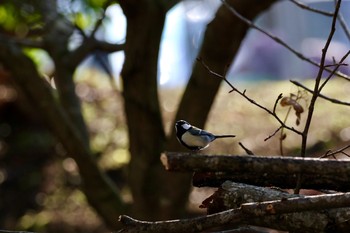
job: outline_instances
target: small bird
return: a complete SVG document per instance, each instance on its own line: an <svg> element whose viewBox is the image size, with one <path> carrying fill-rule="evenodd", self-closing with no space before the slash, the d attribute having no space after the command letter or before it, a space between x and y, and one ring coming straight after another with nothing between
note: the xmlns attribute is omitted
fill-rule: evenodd
<svg viewBox="0 0 350 233"><path fill-rule="evenodd" d="M195 151L201 150L209 146L209 143L213 141L218 138L222 138L235 137L235 135L215 135L211 133L193 126L187 122L183 120L178 120L175 125L176 133L177 138L180 143L189 149Z"/></svg>

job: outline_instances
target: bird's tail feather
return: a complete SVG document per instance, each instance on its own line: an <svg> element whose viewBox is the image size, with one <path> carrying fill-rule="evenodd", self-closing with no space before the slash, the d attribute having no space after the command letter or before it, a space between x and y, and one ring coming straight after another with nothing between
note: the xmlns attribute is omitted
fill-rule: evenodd
<svg viewBox="0 0 350 233"><path fill-rule="evenodd" d="M236 135L215 135L215 138L225 138L232 137L236 137Z"/></svg>

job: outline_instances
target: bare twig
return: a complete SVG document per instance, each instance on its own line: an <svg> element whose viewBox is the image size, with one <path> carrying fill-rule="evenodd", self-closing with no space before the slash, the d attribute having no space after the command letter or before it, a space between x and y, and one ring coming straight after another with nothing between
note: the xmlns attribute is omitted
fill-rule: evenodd
<svg viewBox="0 0 350 233"><path fill-rule="evenodd" d="M341 59L339 63L335 64L335 67L329 75L320 86L318 90L318 93L322 92L321 91L327 83L336 72L339 68L341 65L345 65L343 63L348 56L349 56L350 52L350 49Z"/></svg>
<svg viewBox="0 0 350 233"><path fill-rule="evenodd" d="M313 12L326 16L332 17L333 15L333 13L332 12L328 12L324 11L314 8L311 7L299 1L295 0L290 0L290 1L298 6L303 9Z"/></svg>
<svg viewBox="0 0 350 233"><path fill-rule="evenodd" d="M350 106L350 103L348 102L340 101L340 100L328 97L320 93L318 95L319 97L329 101L335 104L346 105L346 106ZM307 91L311 93L313 93L313 90L312 90L295 80L290 80L290 82L297 86L302 88Z"/></svg>
<svg viewBox="0 0 350 233"><path fill-rule="evenodd" d="M199 62L208 70L208 72L214 76L219 78L223 80L233 89L228 92L230 93L234 91L238 91L226 78L226 77L215 72L210 69L205 63L202 58L198 57L197 60ZM226 74L226 69L225 72Z"/></svg>
<svg viewBox="0 0 350 233"><path fill-rule="evenodd" d="M341 2L341 0L338 0L334 13L331 29L328 37L324 47L322 50L322 54L320 63L320 67L316 78L315 81L313 93L308 110L307 118L306 121L304 129L302 133L302 139L301 152L300 156L305 157L306 153L306 147L308 136L308 132L311 125L314 109L315 104L320 92L319 87L320 89L320 84L323 72L324 72L324 67L326 56L329 46L331 42L336 29L336 21Z"/></svg>
<svg viewBox="0 0 350 233"><path fill-rule="evenodd" d="M273 113L277 113L276 112L277 105L279 101L283 96L282 93L280 93L275 102L273 109Z"/></svg>
<svg viewBox="0 0 350 233"><path fill-rule="evenodd" d="M273 40L277 43L281 45L298 57L302 60L303 60L315 66L320 67L320 64L306 57L301 53L294 49L281 39L278 37L268 32L255 24L251 21L244 17L240 14L230 5L224 0L221 0L224 5L238 18L245 23L251 27L259 31L267 36ZM335 73L340 77L350 81L350 77L349 76L338 71L338 72ZM324 69L330 72L332 72L332 70L328 68Z"/></svg>
<svg viewBox="0 0 350 233"><path fill-rule="evenodd" d="M278 97L274 105L274 110L272 111L258 103L257 102L246 95L246 90L245 90L242 92L240 91L235 87L223 76L211 70L205 63L202 59L198 58L197 60L208 70L208 72L214 76L223 80L232 88L230 92L236 91L234 92L236 92L246 99L248 101L254 105L265 111L271 115L279 122L281 126L297 134L301 135L301 132L294 128L286 125L278 116L274 111L277 103L280 98L281 95Z"/></svg>
<svg viewBox="0 0 350 233"><path fill-rule="evenodd" d="M241 146L248 155L254 155L254 153L243 145L241 142L237 143Z"/></svg>
<svg viewBox="0 0 350 233"><path fill-rule="evenodd" d="M338 21L339 21L341 26L345 33L349 41L350 39L350 30L341 12L339 12L337 18L338 16ZM336 4L336 0L334 0L335 5Z"/></svg>
<svg viewBox="0 0 350 233"><path fill-rule="evenodd" d="M306 154L307 143L308 137L308 133L310 128L314 110L314 107L316 103L317 98L319 97L320 89L320 84L322 76L323 73L325 69L324 65L325 65L326 56L331 42L336 29L336 22L341 3L341 0L338 0L336 6L335 5L334 15L333 15L331 28L326 42L323 49L322 48L322 53L319 70L317 76L315 80L314 88L312 96L308 110L307 118L305 124L304 129L301 135L302 136L301 149L300 156L305 158ZM295 193L299 193L301 186L302 178L302 174L299 174L297 184L294 191ZM334 74L338 66L331 72Z"/></svg>
<svg viewBox="0 0 350 233"><path fill-rule="evenodd" d="M319 157L321 158L325 158L336 155L336 154L344 152L345 150L350 148L350 145L346 145L348 146L345 146L339 149L332 152L333 151L329 150L323 155Z"/></svg>
<svg viewBox="0 0 350 233"><path fill-rule="evenodd" d="M266 138L263 140L266 141L268 140L277 134L282 128L283 130L283 126L278 127L271 135L270 135Z"/></svg>

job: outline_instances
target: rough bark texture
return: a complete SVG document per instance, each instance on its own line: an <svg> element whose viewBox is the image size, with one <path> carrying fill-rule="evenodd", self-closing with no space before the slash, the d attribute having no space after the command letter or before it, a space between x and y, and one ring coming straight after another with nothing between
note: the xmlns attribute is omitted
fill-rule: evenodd
<svg viewBox="0 0 350 233"><path fill-rule="evenodd" d="M227 180L261 186L274 186L282 188L294 188L296 184L298 174L302 173L302 189L322 189L329 190L346 191L350 190L349 182L350 170L350 160L335 160L311 158L289 157L265 157L261 156L211 155L205 155L169 152L161 156L162 161L167 170L172 171L182 171L195 172L193 178L193 185L199 187L207 186L214 187L219 187L223 182Z"/></svg>
<svg viewBox="0 0 350 233"><path fill-rule="evenodd" d="M165 134L163 128L158 98L157 79L158 55L160 43L166 12L162 7L158 1L119 1L122 7L127 20L127 32L125 48L125 62L122 70L123 88L123 94L125 102L125 109L128 127L129 138L131 157L129 168L129 182L133 197L133 211L136 216L146 219L152 219L161 216L161 210L165 206L161 206L162 198L158 189L163 182L161 174L162 170L158 159L160 154L164 147L165 139Z"/></svg>
<svg viewBox="0 0 350 233"><path fill-rule="evenodd" d="M207 26L203 41L199 55L210 68L216 72L223 73L228 65L232 62L249 28L246 24L235 18L229 10L225 6L221 6L218 10L214 18ZM198 62L194 64L193 71L180 103L175 120L184 119L199 127L203 128L216 95L222 81L210 75L208 71ZM191 178L189 174L164 174L171 185L166 185L164 191L165 195L170 195L172 202L171 209L180 209L179 206L184 206L187 201L188 194L190 190L190 180ZM227 1L234 6L238 11L248 18L252 20L258 16L262 12L263 12L275 2L275 0L262 1L252 0L232 0ZM166 147L166 151L184 151L176 139L174 130L170 135ZM183 187L175 190L174 191L173 187Z"/></svg>
<svg viewBox="0 0 350 233"><path fill-rule="evenodd" d="M161 159L167 170L172 171L211 172L209 171L234 172L245 172L254 171L257 176L269 173L289 175L301 173L319 176L326 175L331 175L342 176L345 178L350 176L350 160L336 160L312 158L291 157L271 156L253 156L247 155L243 156L233 155L206 155L186 153L170 152L162 155Z"/></svg>
<svg viewBox="0 0 350 233"><path fill-rule="evenodd" d="M220 187L222 183L228 180L235 182L245 183L248 184L265 187L268 186L272 186L281 188L286 189L291 189L296 187L297 176L296 174L284 175L272 173L265 173L261 175L256 175L258 173L246 171L248 172L231 172L195 172L192 179L192 184L197 187ZM314 189L321 190L319 189L329 190L346 191L350 191L350 185L348 177L340 175L326 175L304 174L302 178L302 185L304 189Z"/></svg>
<svg viewBox="0 0 350 233"><path fill-rule="evenodd" d="M249 28L245 23L233 16L226 6L221 6L218 10L214 18L208 25L205 33L203 42L198 56L208 65L211 70L219 73L223 73L233 60ZM203 127L222 80L214 77L199 63L195 63L192 74L184 93L175 120L184 119L203 129ZM232 5L235 9L247 18L252 20L273 4L275 0L260 1L254 0L229 0L228 3ZM166 149L170 150L174 150L179 148L175 138L175 133L173 131Z"/></svg>
<svg viewBox="0 0 350 233"><path fill-rule="evenodd" d="M350 208L339 208L337 209L330 209L318 211L310 211L272 216L261 218L253 218L246 221L247 224L266 227L293 232L300 232L301 228L303 232L349 232L350 228L343 222L350 218ZM218 212L234 208L238 208L244 203L268 201L285 199L289 198L300 197L299 195L290 194L274 189L265 188L231 182L227 181L222 186L211 198L211 202L207 206L208 214L212 214Z"/></svg>
<svg viewBox="0 0 350 233"><path fill-rule="evenodd" d="M350 207L350 193L338 194L320 195L307 197L283 198L279 200L260 202L255 202L242 204L240 207L204 216L188 219L165 221L152 222L140 221L131 218L127 216L121 216L120 221L127 227L119 232L169 232L202 232L211 228L220 226L224 226L228 224L231 229L247 222L252 223L256 218L261 219L272 217L276 217L275 221L284 214L288 214L296 212L313 211L319 211L332 208L337 208ZM329 224L334 226L335 222L333 218L328 218L327 213L326 216ZM323 231L328 231L331 227L326 225ZM340 217L340 223L344 223L345 218ZM337 215L339 210L334 210ZM332 228L333 229L339 230L340 229Z"/></svg>
<svg viewBox="0 0 350 233"><path fill-rule="evenodd" d="M54 135L58 138L66 150L68 155L75 159L78 165L83 182L82 186L89 202L103 218L110 227L116 228L120 225L114 218L120 213L125 211L124 204L118 195L118 191L108 178L99 170L91 152L78 129L67 115L64 110L56 101L49 87L37 72L35 65L29 58L24 55L20 48L13 44L9 43L7 44L0 44L0 59L5 66L11 73L15 82L36 111L39 112L41 117L51 130Z"/></svg>

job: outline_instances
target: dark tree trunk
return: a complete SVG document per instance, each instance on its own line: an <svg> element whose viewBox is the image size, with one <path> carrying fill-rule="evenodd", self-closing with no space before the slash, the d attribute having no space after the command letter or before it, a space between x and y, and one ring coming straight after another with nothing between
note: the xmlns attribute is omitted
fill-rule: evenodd
<svg viewBox="0 0 350 233"><path fill-rule="evenodd" d="M226 68L233 60L249 28L249 27L234 16L225 6L221 6L218 10L214 19L208 24L201 49L198 56L214 71L222 74ZM198 61L194 66L192 74L181 101L175 120L184 119L199 127L203 127L213 103L222 80L212 76ZM188 194L190 190L191 176L187 174L168 174L171 185L166 186L166 193L170 193L172 196L173 209L177 209L186 204ZM269 7L275 0L262 1L252 0L230 0L229 2L236 10L249 19L253 20L258 15ZM179 145L173 131L169 138L166 149L168 151L184 151ZM174 191L173 187L183 187Z"/></svg>
<svg viewBox="0 0 350 233"><path fill-rule="evenodd" d="M158 97L157 79L158 57L159 48L164 24L166 11L155 1L119 1L127 18L127 32L125 48L125 61L122 72L123 86L123 94L125 102L125 109L129 135L131 157L129 173L129 182L133 197L133 214L141 218L150 219L155 219L161 217L161 204L162 198L159 191L160 187L164 184L161 173L165 173L160 165L159 158L165 142L165 133L164 133Z"/></svg>

